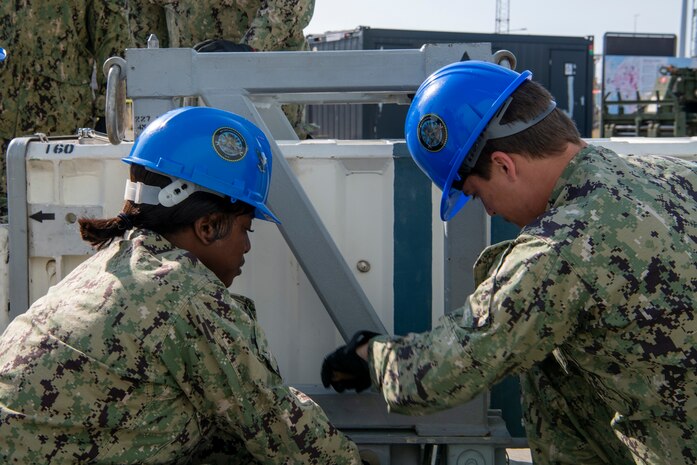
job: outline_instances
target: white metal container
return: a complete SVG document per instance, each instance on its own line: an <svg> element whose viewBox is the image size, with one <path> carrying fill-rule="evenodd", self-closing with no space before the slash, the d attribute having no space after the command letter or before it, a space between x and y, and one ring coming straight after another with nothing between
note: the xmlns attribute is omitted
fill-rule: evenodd
<svg viewBox="0 0 697 465"><path fill-rule="evenodd" d="M283 153L356 278L388 331L393 331L393 196L394 174L393 141L340 141L280 142ZM80 239L76 221L78 217L113 217L121 210L124 186L128 175L127 165L119 160L130 152L131 142L116 146L92 140L63 139L65 140L29 141L23 154L15 155L12 164L24 163L26 171L25 193L20 192L23 183L14 182L10 197L15 200L25 196L28 275L27 283L14 283L12 288L27 286L29 306L93 252L89 245ZM275 225L264 221L254 221L251 247L241 276L236 279L231 290L255 300L260 321L287 382L294 384L318 384L321 361L324 355L343 342L322 303ZM14 221L23 218L11 212L11 231L16 230L13 244L20 244L24 240L21 228L12 228ZM7 325L9 318L6 313L0 323ZM433 289L442 288L442 283L433 283ZM7 242L0 235L0 243L6 246ZM22 310L15 307L12 316Z"/></svg>
<svg viewBox="0 0 697 465"><path fill-rule="evenodd" d="M0 298L4 303L18 288L26 285L29 305L65 276L93 251L78 235L76 219L81 216L110 217L120 212L127 167L120 159L129 152L132 144L126 143L117 146L91 139L28 140L19 155L8 152L11 164L21 157L26 171L26 184L14 179L10 193L11 225L0 230L0 253L6 253L9 235L10 245L21 244L23 229L12 223L13 202L25 197L28 276L27 283L15 282L9 290L8 275L16 271L6 261L0 269ZM395 145L402 141L319 141L279 142L285 157L340 251L387 330L394 331L394 223ZM293 384L319 384L319 366L324 355L343 342L322 303L275 225L262 221L255 221L252 245L242 275L234 281L231 290L255 300L260 321L286 380ZM648 139L644 138L588 140L626 154L655 154L697 159L697 138ZM432 255L432 322L443 314L443 225L438 219L437 209L439 193L434 189L432 193L432 235L430 247ZM0 313L0 330L21 308ZM22 249L13 247L10 252L19 255Z"/></svg>

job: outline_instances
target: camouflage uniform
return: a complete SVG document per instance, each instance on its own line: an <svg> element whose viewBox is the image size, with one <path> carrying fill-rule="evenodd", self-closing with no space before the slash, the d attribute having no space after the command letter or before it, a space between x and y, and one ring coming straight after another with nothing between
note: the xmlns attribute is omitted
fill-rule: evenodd
<svg viewBox="0 0 697 465"><path fill-rule="evenodd" d="M244 297L231 295L218 278L185 250L177 249L160 236L140 229L84 262L27 311L12 322L0 340L0 463L192 463L218 461L236 464L360 464L357 447L331 425L320 408L300 392L284 386L255 315L254 303Z"/></svg>
<svg viewBox="0 0 697 465"><path fill-rule="evenodd" d="M97 65L97 79L101 90L105 86L101 66L108 57L123 52L128 38L127 29L126 0L93 1L47 1L9 0L0 3L0 45L8 50L8 57L0 67L0 140L2 150L0 196L4 197L6 186L5 180L4 155L11 139L40 132L55 135L73 134L78 127L94 127L96 118L103 113L103 106L98 106L91 84L95 60ZM7 214L3 203L0 214Z"/></svg>
<svg viewBox="0 0 697 465"><path fill-rule="evenodd" d="M152 33L157 34L161 47L190 47L206 39L223 38L234 42L245 43L258 50L266 51L279 50L301 50L307 48L303 30L310 22L314 8L314 0L225 0L209 1L175 0L131 0L130 5L130 27L137 47L146 47L147 37Z"/></svg>
<svg viewBox="0 0 697 465"><path fill-rule="evenodd" d="M490 247L482 253L475 267L476 289L462 310L444 317L433 331L399 338L376 337L369 346L371 376L394 412L412 414L432 411L466 402L510 373L523 373L524 400L527 407L527 429L535 464L580 463L697 464L697 261L697 164L654 157L621 157L606 149L592 146L583 149L568 165L554 189L546 212L525 228L514 241Z"/></svg>
<svg viewBox="0 0 697 465"><path fill-rule="evenodd" d="M147 37L153 32L158 36L160 47L192 47L203 40L220 38L239 43L244 43L259 51L288 51L307 50L307 44L302 30L310 23L314 9L315 0L221 0L211 1L189 0L138 0L130 2L130 25L136 47L147 47ZM303 105L284 105L283 110L300 138L305 138L308 133L303 122Z"/></svg>

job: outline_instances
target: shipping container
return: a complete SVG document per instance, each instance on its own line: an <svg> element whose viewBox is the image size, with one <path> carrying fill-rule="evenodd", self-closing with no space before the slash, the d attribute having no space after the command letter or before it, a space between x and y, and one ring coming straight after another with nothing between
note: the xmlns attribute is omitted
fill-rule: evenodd
<svg viewBox="0 0 697 465"><path fill-rule="evenodd" d="M550 90L560 107L572 117L583 137L591 137L593 110L592 91L594 74L593 37L579 37L448 32L404 30L376 29L361 26L354 30L330 32L308 35L310 50L367 50L420 48L425 43L491 43L492 51L509 50L517 57L516 70L531 70L534 79ZM403 138L403 126L408 106L392 104L343 104L339 105L309 105L307 109L307 121L317 126L314 136L319 138L362 139Z"/></svg>

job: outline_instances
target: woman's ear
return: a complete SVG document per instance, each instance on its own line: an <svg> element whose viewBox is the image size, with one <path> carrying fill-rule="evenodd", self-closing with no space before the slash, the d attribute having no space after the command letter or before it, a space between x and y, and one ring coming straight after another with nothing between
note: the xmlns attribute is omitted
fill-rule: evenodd
<svg viewBox="0 0 697 465"><path fill-rule="evenodd" d="M197 239L204 245L210 245L217 239L215 226L217 218L213 217L219 215L216 213L211 213L197 219L193 224L193 232Z"/></svg>

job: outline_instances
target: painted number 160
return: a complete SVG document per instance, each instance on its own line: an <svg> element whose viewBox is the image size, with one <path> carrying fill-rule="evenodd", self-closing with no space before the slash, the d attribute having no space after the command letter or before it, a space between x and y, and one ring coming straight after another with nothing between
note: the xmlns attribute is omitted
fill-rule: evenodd
<svg viewBox="0 0 697 465"><path fill-rule="evenodd" d="M46 150L46 154L52 153L57 154L71 154L74 150L74 144L47 144Z"/></svg>

